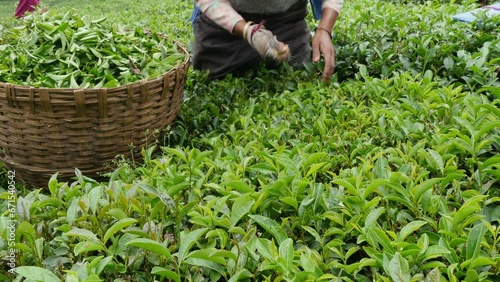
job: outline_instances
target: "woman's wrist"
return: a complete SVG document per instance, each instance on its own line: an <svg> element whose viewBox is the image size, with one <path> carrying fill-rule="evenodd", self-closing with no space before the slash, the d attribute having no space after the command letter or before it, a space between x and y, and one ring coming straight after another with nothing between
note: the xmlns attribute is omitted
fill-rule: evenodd
<svg viewBox="0 0 500 282"><path fill-rule="evenodd" d="M244 20L239 20L234 26L232 30L232 34L236 36L243 37L244 30L246 23Z"/></svg>
<svg viewBox="0 0 500 282"><path fill-rule="evenodd" d="M318 31L323 31L327 33L329 36L331 41L332 40L333 40L332 32L329 30L320 26L319 26L315 28L315 34Z"/></svg>
<svg viewBox="0 0 500 282"><path fill-rule="evenodd" d="M254 24L253 23L252 21L248 21L248 23L247 21L243 29L243 33L242 35L243 39L247 40L247 36L249 29L250 25Z"/></svg>

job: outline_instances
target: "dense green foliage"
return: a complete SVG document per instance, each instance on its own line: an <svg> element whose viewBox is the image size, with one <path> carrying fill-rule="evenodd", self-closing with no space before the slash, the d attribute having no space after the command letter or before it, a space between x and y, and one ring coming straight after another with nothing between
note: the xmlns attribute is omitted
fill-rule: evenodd
<svg viewBox="0 0 500 282"><path fill-rule="evenodd" d="M158 151L144 147L144 162L123 160L106 182L96 182L77 172L74 183L59 183L55 175L45 189L29 190L18 187L15 215L18 222L16 231L18 279L60 281L255 281L494 281L500 274L500 109L500 83L496 72L500 64L500 20L483 18L472 24L454 22L449 15L475 7L473 2L463 4L411 1L399 5L396 1L348 0L336 27L337 69L330 85L319 81L320 65L308 65L303 69L254 70L242 77L230 77L217 81L208 81L204 73L190 72L182 110L174 128L165 132ZM119 13L112 9L91 13L97 18L107 15L118 22L123 14L137 26L180 36L187 45L191 38L188 20L191 1L170 1L128 2ZM5 202L1 210L7 210L0 218L0 257L7 257L8 222L10 213ZM9 199L8 190L0 198Z"/></svg>
<svg viewBox="0 0 500 282"><path fill-rule="evenodd" d="M12 26L0 30L0 81L39 87L62 88L89 88L114 87L147 78L160 76L184 60L184 55L178 51L173 41L139 27L134 30L124 27L116 27L104 18L96 20L89 20L78 15L75 10L70 10L64 14L54 12L41 14L35 13L28 15Z"/></svg>

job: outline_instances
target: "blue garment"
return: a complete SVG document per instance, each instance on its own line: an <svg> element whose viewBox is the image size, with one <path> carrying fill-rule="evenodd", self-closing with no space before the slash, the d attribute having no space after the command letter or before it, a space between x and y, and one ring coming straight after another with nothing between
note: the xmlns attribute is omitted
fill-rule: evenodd
<svg viewBox="0 0 500 282"><path fill-rule="evenodd" d="M318 20L321 19L322 11L322 0L310 0L314 17ZM189 19L191 22L193 30L194 30L195 26L194 25L195 21L197 20L201 13L200 9L195 5L194 4L194 8L190 19Z"/></svg>
<svg viewBox="0 0 500 282"><path fill-rule="evenodd" d="M312 8L313 14L316 20L317 20L321 19L322 13L322 0L310 0Z"/></svg>
<svg viewBox="0 0 500 282"><path fill-rule="evenodd" d="M201 12L199 8L195 5L194 4L194 8L191 16L189 20L191 21L191 24L194 32L195 29L195 23L199 16L200 16Z"/></svg>

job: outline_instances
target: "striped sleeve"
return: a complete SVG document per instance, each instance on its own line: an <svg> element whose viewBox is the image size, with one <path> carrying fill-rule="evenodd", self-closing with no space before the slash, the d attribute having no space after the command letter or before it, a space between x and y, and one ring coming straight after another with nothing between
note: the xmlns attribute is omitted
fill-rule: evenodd
<svg viewBox="0 0 500 282"><path fill-rule="evenodd" d="M330 8L334 10L335 10L339 15L342 9L343 4L343 0L323 0L323 3L322 8Z"/></svg>
<svg viewBox="0 0 500 282"><path fill-rule="evenodd" d="M200 10L206 16L217 24L231 33L232 33L234 27L238 21L243 20L243 17L236 12L231 5L228 0L195 0L195 4Z"/></svg>

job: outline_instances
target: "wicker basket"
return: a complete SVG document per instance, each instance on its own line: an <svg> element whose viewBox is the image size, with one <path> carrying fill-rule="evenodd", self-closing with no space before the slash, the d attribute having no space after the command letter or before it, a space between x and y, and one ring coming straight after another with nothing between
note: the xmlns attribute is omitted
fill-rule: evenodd
<svg viewBox="0 0 500 282"><path fill-rule="evenodd" d="M146 137L147 132L164 129L175 120L180 108L190 60L188 51L177 42L178 50L185 54L185 60L159 78L144 80L114 88L72 89L36 88L4 83L0 83L0 161L4 163L8 169L16 171L16 179L31 187L44 187L53 174L58 173L58 179L67 180L75 175L75 168L79 168L85 176L95 177L106 168L104 164L112 161L118 154L128 157L141 158L141 148L156 141Z"/></svg>

